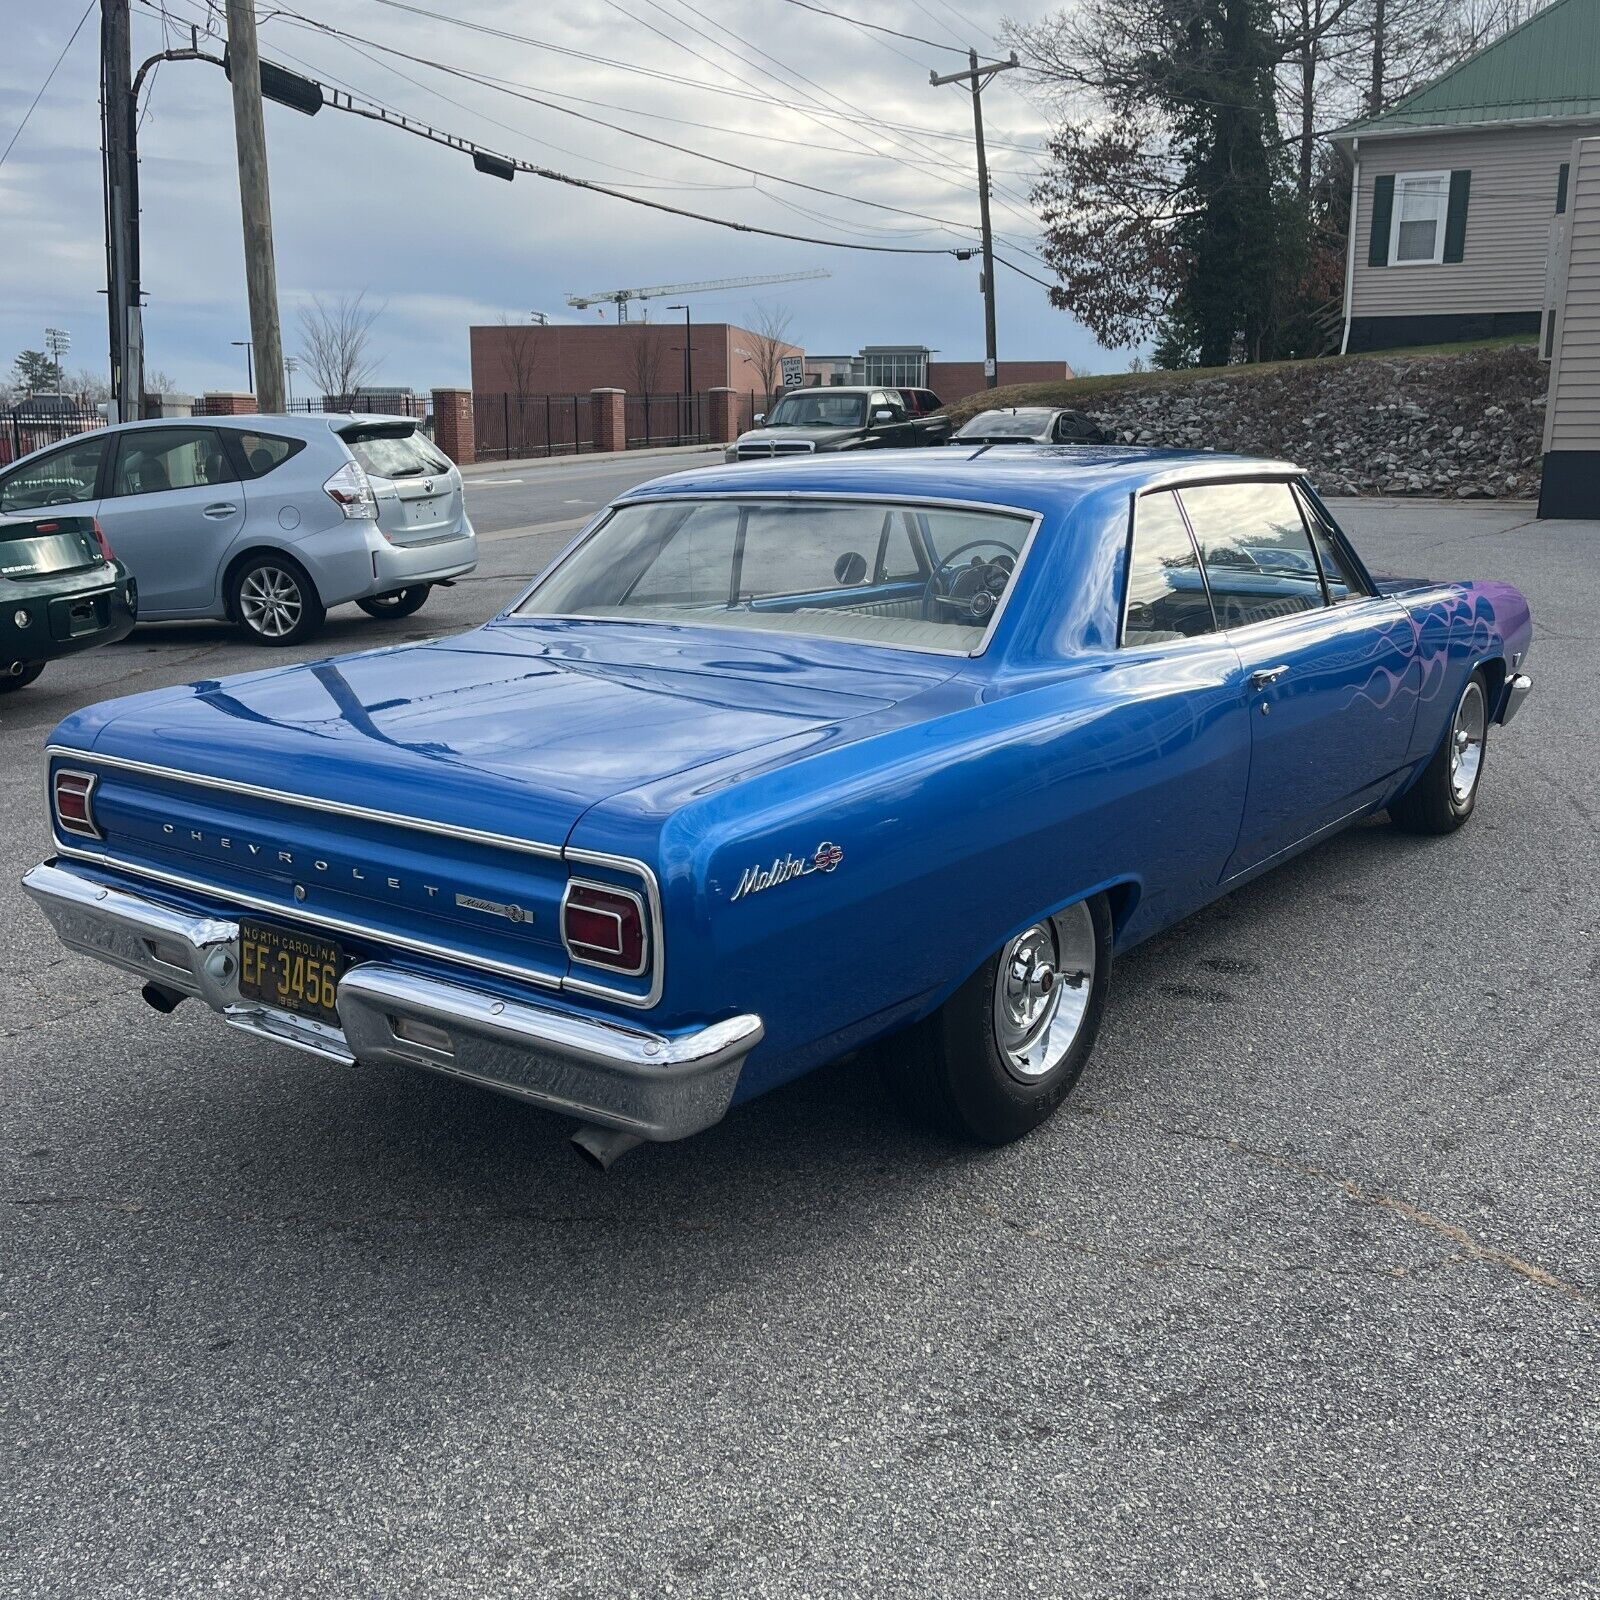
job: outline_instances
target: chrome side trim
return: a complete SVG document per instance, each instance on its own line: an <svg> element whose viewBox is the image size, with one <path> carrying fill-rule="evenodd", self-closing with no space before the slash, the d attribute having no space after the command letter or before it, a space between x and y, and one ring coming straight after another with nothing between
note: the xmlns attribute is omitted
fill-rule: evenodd
<svg viewBox="0 0 1600 1600"><path fill-rule="evenodd" d="M387 812L341 802L329 801L246 783L231 781L137 760L51 744L46 749L47 756L63 756L129 772L328 814L383 824L429 834L557 860L563 854L559 846Z"/></svg>

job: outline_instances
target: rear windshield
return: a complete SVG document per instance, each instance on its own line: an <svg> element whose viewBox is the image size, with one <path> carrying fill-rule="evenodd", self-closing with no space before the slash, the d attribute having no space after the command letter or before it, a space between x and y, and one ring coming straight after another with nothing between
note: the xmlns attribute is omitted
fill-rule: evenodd
<svg viewBox="0 0 1600 1600"><path fill-rule="evenodd" d="M1047 411L992 411L979 414L960 429L962 437L984 437L997 434L1026 439L1043 439L1049 432L1054 413Z"/></svg>
<svg viewBox="0 0 1600 1600"><path fill-rule="evenodd" d="M523 601L518 615L687 624L845 639L904 648L968 653L981 649L990 623L1012 583L1034 520L1029 514L871 502L720 499L674 500L621 506Z"/></svg>
<svg viewBox="0 0 1600 1600"><path fill-rule="evenodd" d="M409 435L350 439L346 434L345 441L358 464L370 475L391 479L413 476L441 475L449 471L450 461L422 436L414 433Z"/></svg>

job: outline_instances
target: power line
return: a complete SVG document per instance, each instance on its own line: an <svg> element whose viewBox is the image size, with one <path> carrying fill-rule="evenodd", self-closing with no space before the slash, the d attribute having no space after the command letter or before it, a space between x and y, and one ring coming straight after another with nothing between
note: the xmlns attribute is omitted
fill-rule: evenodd
<svg viewBox="0 0 1600 1600"><path fill-rule="evenodd" d="M573 108L562 106L498 80L430 58L421 56L361 37L358 43L417 65L430 68L526 102L650 144L771 182L776 182L823 196L953 228L972 231L972 223L943 217L857 196L754 167L635 130L625 128ZM356 37L330 24L320 22L284 8L279 13L286 18L292 18L315 30L338 38L355 48ZM450 102L472 114L474 109L457 102ZM424 87L404 74L399 74L408 82Z"/></svg>
<svg viewBox="0 0 1600 1600"><path fill-rule="evenodd" d="M965 55L965 49L907 33L811 3L811 0L786 0L790 5L847 23L858 28L938 49Z"/></svg>
<svg viewBox="0 0 1600 1600"><path fill-rule="evenodd" d="M0 168L4 165L38 105L98 0L89 0L74 29L44 79L0 157Z"/></svg>

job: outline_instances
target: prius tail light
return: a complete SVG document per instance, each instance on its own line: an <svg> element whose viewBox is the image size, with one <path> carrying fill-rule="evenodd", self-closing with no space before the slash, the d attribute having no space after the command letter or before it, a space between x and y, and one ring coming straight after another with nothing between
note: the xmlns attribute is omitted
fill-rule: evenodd
<svg viewBox="0 0 1600 1600"><path fill-rule="evenodd" d="M563 942L570 957L576 962L630 976L638 975L647 968L649 957L649 925L642 896L616 886L574 879L569 885L562 906L561 923Z"/></svg>
<svg viewBox="0 0 1600 1600"><path fill-rule="evenodd" d="M96 775L62 768L54 773L52 781L53 807L58 828L64 833L99 840L104 837L94 817L93 795L97 780Z"/></svg>
<svg viewBox="0 0 1600 1600"><path fill-rule="evenodd" d="M376 497L368 476L354 460L348 460L325 481L324 490L339 506L346 519L376 520L378 516Z"/></svg>

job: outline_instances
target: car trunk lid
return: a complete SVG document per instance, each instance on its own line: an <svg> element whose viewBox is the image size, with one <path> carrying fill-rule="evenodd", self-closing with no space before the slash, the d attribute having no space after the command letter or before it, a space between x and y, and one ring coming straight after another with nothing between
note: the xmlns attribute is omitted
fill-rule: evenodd
<svg viewBox="0 0 1600 1600"><path fill-rule="evenodd" d="M0 579L21 582L89 570L106 564L90 516L71 516L0 520Z"/></svg>
<svg viewBox="0 0 1600 1600"><path fill-rule="evenodd" d="M396 546L418 546L458 537L465 531L463 487L453 465L418 432L413 418L363 420L340 427L339 434L371 482L377 503L379 530Z"/></svg>

